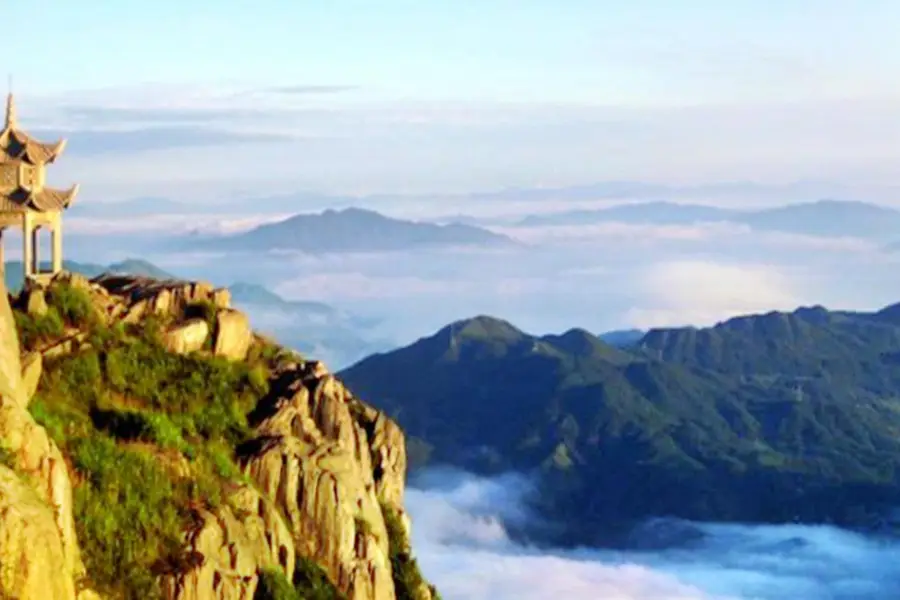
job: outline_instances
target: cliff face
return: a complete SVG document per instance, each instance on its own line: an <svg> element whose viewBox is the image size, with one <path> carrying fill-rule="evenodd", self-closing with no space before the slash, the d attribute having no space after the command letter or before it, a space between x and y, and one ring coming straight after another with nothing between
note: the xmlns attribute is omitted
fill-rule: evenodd
<svg viewBox="0 0 900 600"><path fill-rule="evenodd" d="M15 319L3 293L0 302L0 395L0 436L7 449L9 467L0 469L0 597L76 599L91 598L90 584L109 597L161 597L174 600L262 600L275 597L277 585L287 585L299 599L315 587L323 597L357 600L432 599L436 593L421 578L409 551L409 522L403 508L406 461L403 433L393 421L356 398L322 364L278 347L250 330L246 316L230 308L228 293L205 284L104 275L91 281L64 273L43 286L31 285L14 301L20 313ZM91 509L92 494L126 503L130 497L157 497L139 481L119 484L97 460L101 447L120 462L135 461L174 494L159 509L175 503L176 543L158 541L160 526L131 524L139 518L122 518L123 538L136 540L136 549L122 550L104 537L104 511ZM83 395L70 382L79 369L95 370L98 390ZM43 363L35 410L63 447L63 451L29 413L29 401ZM170 392L187 381L211 400L192 403L191 393ZM132 381L124 373L141 373L141 363L132 356L146 357L146 382ZM145 560L140 544L161 548ZM18 320L26 348L19 348L14 321ZM73 477L79 499L73 512ZM82 562L78 541L88 552Z"/></svg>
<svg viewBox="0 0 900 600"><path fill-rule="evenodd" d="M37 425L27 409L33 389L29 389L28 380L35 380L34 367L23 372L18 337L4 282L0 281L0 437L5 465L0 466L0 592L3 597L18 598L57 598L64 600L76 598L76 589L85 573L75 535L72 507L72 488L67 467L59 449L43 428ZM90 598L94 592L83 590L77 594L78 599ZM40 361L33 356L29 356L26 363L40 368Z"/></svg>

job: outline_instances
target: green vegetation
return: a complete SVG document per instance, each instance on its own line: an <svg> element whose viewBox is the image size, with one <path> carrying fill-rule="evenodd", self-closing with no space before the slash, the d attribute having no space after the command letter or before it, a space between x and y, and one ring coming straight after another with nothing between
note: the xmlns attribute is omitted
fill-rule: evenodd
<svg viewBox="0 0 900 600"><path fill-rule="evenodd" d="M412 555L406 539L405 531L399 517L390 506L382 504L382 512L384 516L389 542L389 554L397 600L423 600L422 590L430 590L433 600L441 600L434 586L429 585L422 575L416 560Z"/></svg>
<svg viewBox="0 0 900 600"><path fill-rule="evenodd" d="M448 463L483 472L541 469L544 474L542 492L533 499L537 508L572 525L560 541L589 542L650 515L671 515L694 519L788 522L796 520L863 526L900 497L900 305L873 314L832 312L817 307L736 319L712 328L651 331L630 350L613 348L584 330L574 330L558 336L534 337L488 316L457 323L406 348L369 358L339 374L351 389L393 415L410 435L416 462ZM474 453L471 449L487 447L490 452Z"/></svg>
<svg viewBox="0 0 900 600"><path fill-rule="evenodd" d="M89 295L86 291L79 289L67 284L57 283L50 288L47 295L47 304L56 310L66 325L86 329L90 329L97 325L99 321L98 314Z"/></svg>
<svg viewBox="0 0 900 600"><path fill-rule="evenodd" d="M344 600L344 596L337 590L327 577L322 569L314 562L306 558L298 557L293 580L288 579L280 570L268 570L263 572L254 600Z"/></svg>
<svg viewBox="0 0 900 600"><path fill-rule="evenodd" d="M64 322L57 309L51 306L44 315L35 317L16 311L14 315L22 348L31 350L46 342L61 338L64 333Z"/></svg>
<svg viewBox="0 0 900 600"><path fill-rule="evenodd" d="M75 471L74 506L75 520L83 557L94 587L110 597L153 599L161 597L157 575L179 568L192 557L183 555L183 533L196 524L197 509L214 507L227 500L229 488L245 479L236 464L233 449L250 436L246 416L268 390L268 364L234 363L202 355L181 356L167 352L159 342L160 323L149 319L141 327L101 326L83 292L62 285L48 296L48 315L34 319L17 312L16 319L28 339L48 339L58 335L57 320L91 330L87 349L46 361L39 392L28 408L69 459Z"/></svg>
<svg viewBox="0 0 900 600"><path fill-rule="evenodd" d="M0 444L0 464L12 470L17 470L18 462L16 459L15 453L4 444Z"/></svg>
<svg viewBox="0 0 900 600"><path fill-rule="evenodd" d="M46 300L48 306L45 314L32 316L20 311L13 312L18 330L21 344L25 349L32 350L44 344L63 338L67 328L76 328L90 332L100 324L100 317L87 292L67 284L60 283L54 285L47 295Z"/></svg>

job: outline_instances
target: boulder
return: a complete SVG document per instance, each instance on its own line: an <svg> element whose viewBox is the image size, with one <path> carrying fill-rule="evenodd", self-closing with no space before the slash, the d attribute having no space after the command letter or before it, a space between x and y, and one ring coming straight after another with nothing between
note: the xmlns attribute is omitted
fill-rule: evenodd
<svg viewBox="0 0 900 600"><path fill-rule="evenodd" d="M231 292L226 288L219 288L214 290L212 296L212 302L215 304L217 308L226 309L231 307Z"/></svg>
<svg viewBox="0 0 900 600"><path fill-rule="evenodd" d="M75 600L75 583L67 564L64 548L55 522L52 508L39 497L32 488L7 467L0 465L0 597L22 600Z"/></svg>
<svg viewBox="0 0 900 600"><path fill-rule="evenodd" d="M247 356L251 344L253 340L253 334L247 317L239 311L231 309L222 309L217 312L217 321L214 348L214 354L232 360L244 360Z"/></svg>
<svg viewBox="0 0 900 600"><path fill-rule="evenodd" d="M191 319L182 324L176 326L172 328L165 334L163 342L166 348L173 353L186 354L201 350L210 334L209 325L204 319Z"/></svg>
<svg viewBox="0 0 900 600"><path fill-rule="evenodd" d="M135 324L141 321L148 311L149 302L146 300L140 300L131 305L127 310L122 320L123 323L130 324Z"/></svg>
<svg viewBox="0 0 900 600"><path fill-rule="evenodd" d="M194 302L201 302L210 300L212 297L214 288L209 282L194 282L191 288L188 300Z"/></svg>
<svg viewBox="0 0 900 600"><path fill-rule="evenodd" d="M79 273L66 271L62 271L54 277L53 282L59 282L67 284L74 288L89 292L93 291L94 286L90 280L85 276Z"/></svg>
<svg viewBox="0 0 900 600"><path fill-rule="evenodd" d="M22 292L25 296L24 304L27 314L31 316L42 316L46 314L48 310L48 306L46 300L44 290L35 286Z"/></svg>
<svg viewBox="0 0 900 600"><path fill-rule="evenodd" d="M176 302L173 293L168 289L161 289L152 301L152 310L154 314L163 316L172 314L175 310Z"/></svg>

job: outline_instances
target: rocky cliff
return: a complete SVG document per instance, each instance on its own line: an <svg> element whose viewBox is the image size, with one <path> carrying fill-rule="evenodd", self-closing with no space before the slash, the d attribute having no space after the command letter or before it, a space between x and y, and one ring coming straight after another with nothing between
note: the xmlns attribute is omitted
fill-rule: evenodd
<svg viewBox="0 0 900 600"><path fill-rule="evenodd" d="M344 598L351 600L433 599L437 592L422 579L409 548L409 522L403 507L406 458L403 433L392 420L357 398L319 362L306 359L251 332L246 316L230 307L229 292L198 283L106 275L90 280L65 272L41 283L31 282L9 305L5 288L0 295L0 425L0 596L20 599L161 598L176 600L264 600L268 598Z"/></svg>

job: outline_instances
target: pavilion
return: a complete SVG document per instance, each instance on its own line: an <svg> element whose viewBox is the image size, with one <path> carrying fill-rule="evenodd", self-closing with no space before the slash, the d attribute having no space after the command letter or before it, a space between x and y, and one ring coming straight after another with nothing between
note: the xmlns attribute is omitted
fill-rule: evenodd
<svg viewBox="0 0 900 600"><path fill-rule="evenodd" d="M66 139L50 144L39 142L18 128L14 95L10 93L7 98L5 124L0 136L0 270L5 268L3 233L8 227L21 227L23 239L22 263L26 280L42 276L39 252L39 234L42 229L50 230L52 238L51 268L47 274L54 274L62 270L62 212L70 206L79 190L77 184L68 190L58 190L46 186L46 166L54 162L62 153L66 144Z"/></svg>

